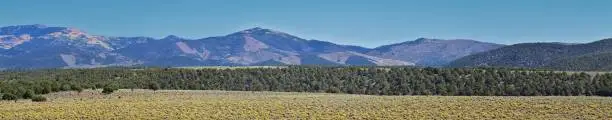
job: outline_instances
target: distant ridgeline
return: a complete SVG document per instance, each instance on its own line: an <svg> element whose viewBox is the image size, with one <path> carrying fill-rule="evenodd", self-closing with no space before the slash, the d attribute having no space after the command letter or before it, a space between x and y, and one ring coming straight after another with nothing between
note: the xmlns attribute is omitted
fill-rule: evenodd
<svg viewBox="0 0 612 120"><path fill-rule="evenodd" d="M462 96L549 96L601 95L609 96L612 85L612 74L608 73L591 74L583 73L571 73L523 69L483 68L441 69L433 68L393 67L317 67L292 66L280 68L206 69L152 68L137 69L127 68L70 69L8 71L0 72L0 92L13 94L22 98L26 98L32 94L45 94L53 92L88 89L97 89L111 86L122 89L156 89L199 90L261 91L306 92L317 92L380 95L429 95Z"/></svg>

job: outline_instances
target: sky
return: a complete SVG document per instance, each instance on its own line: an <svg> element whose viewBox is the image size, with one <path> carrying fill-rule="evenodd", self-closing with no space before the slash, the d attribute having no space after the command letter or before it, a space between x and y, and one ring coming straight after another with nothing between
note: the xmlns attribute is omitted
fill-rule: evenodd
<svg viewBox="0 0 612 120"><path fill-rule="evenodd" d="M467 39L504 44L511 44L529 42L555 42L584 43L612 37L612 0L1 0L0 5L0 26L35 24L43 24L51 26L74 27L95 35L118 36L145 36L161 38L170 34L192 39L225 35L249 28L260 27L288 33L302 38L328 41L343 44L371 47L413 40L419 38L456 39Z"/></svg>

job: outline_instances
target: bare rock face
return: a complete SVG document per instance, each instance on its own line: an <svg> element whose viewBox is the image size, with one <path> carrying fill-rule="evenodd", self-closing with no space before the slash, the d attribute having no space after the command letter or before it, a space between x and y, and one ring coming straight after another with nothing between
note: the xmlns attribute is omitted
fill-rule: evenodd
<svg viewBox="0 0 612 120"><path fill-rule="evenodd" d="M245 51L250 52L256 52L264 49L269 48L266 44L248 35L245 35L244 38L244 47L243 47Z"/></svg>
<svg viewBox="0 0 612 120"><path fill-rule="evenodd" d="M414 63L407 62L398 60L388 59L371 56L355 52L350 51L348 52L337 52L320 54L319 57L340 64L348 64L369 65L390 66L399 66L410 65L414 65Z"/></svg>

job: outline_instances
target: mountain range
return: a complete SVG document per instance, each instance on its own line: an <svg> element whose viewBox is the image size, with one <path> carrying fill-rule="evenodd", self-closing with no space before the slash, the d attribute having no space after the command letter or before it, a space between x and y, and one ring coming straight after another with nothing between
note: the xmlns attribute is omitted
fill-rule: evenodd
<svg viewBox="0 0 612 120"><path fill-rule="evenodd" d="M117 37L93 35L79 29L66 27L50 27L43 24L9 26L0 28L0 68L61 68L119 66L143 65L148 66L239 66L262 65L349 65L410 66L414 65L427 66L441 66L461 57L502 47L505 45L459 39L455 40L447 40L420 38L414 41L410 41L373 48L367 48L358 46L342 45L320 40L308 40L282 32L258 27L237 32L222 36L218 36L199 39L187 39L172 35L159 39L148 37Z"/></svg>
<svg viewBox="0 0 612 120"><path fill-rule="evenodd" d="M188 39L172 35L159 39L148 37L118 37L93 35L79 29L66 27L50 27L43 24L9 26L0 28L0 69L21 68L87 68L113 66L158 66L169 67L192 66L253 66L276 65L365 65L388 66L420 66L443 67L503 67L542 68L560 70L612 70L612 39L605 39L589 43L522 43L511 45L504 45L465 39L458 39L448 40L424 38L372 48L349 45L344 45L318 40L308 40L283 32L257 27L219 36L196 39Z"/></svg>

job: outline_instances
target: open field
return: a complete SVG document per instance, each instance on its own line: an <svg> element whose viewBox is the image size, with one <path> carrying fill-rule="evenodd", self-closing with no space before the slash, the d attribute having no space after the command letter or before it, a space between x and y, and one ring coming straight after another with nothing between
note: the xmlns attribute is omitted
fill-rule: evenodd
<svg viewBox="0 0 612 120"><path fill-rule="evenodd" d="M443 96L380 96L310 93L253 92L207 91L173 91L121 90L110 95L102 95L97 91L85 91L81 93L71 92L60 92L46 95L50 101L39 103L35 103L24 100L16 102L8 101L0 101L0 119L299 119L428 119L600 119L612 119L612 97L588 97L584 96L572 97L475 97L459 96L455 97Z"/></svg>

